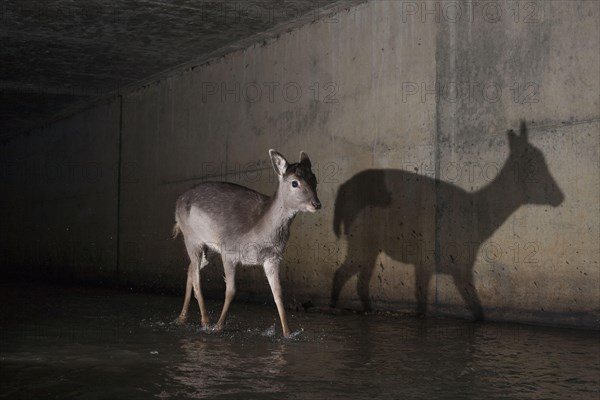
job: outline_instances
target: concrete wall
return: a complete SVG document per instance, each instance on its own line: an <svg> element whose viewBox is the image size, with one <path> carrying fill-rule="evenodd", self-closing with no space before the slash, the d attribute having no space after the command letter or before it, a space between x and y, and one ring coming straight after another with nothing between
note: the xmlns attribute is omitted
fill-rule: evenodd
<svg viewBox="0 0 600 400"><path fill-rule="evenodd" d="M270 32L254 45L233 51L206 64L175 71L168 78L148 84L123 96L120 134L115 104L94 108L35 135L3 145L3 159L12 160L23 149L31 147L31 157L79 154L110 169L120 161L120 181L105 173L101 185L79 184L94 216L69 216L80 231L104 240L102 264L90 263L75 255L64 264L81 266L82 275L110 268L121 284L183 290L187 261L181 240L169 241L175 199L183 191L204 179L233 181L269 194L276 190L266 151L274 147L294 161L302 148L311 156L319 182L319 195L324 207L318 214L300 215L294 222L282 275L287 304L311 301L317 305L329 305L333 293L338 306L418 311L436 314L600 328L599 212L598 207L600 59L597 52L600 14L596 2L491 2L471 8L473 3L374 1L343 9L337 14L281 32ZM36 218L19 219L11 209L29 210L16 199L33 189L46 203L38 212L51 229L63 229L60 218L76 205L71 200L50 206L54 185L40 182L26 188L14 182L8 214L15 232L5 236L7 241L21 241L27 224L35 224ZM269 298L271 292L260 268L238 271L238 298ZM203 286L210 295L221 296L223 272L211 265L203 273ZM45 144L54 135L68 135L70 146L47 152ZM38 263L20 253L7 256L9 265ZM521 120L526 121L527 140L518 134ZM119 237L118 261L114 243L105 237ZM505 132L510 127L518 132L511 141ZM83 128L90 136L77 134Z"/></svg>

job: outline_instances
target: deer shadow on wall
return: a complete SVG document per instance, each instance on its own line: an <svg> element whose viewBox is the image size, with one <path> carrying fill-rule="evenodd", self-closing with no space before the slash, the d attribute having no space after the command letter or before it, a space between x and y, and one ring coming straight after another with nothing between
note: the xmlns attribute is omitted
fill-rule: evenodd
<svg viewBox="0 0 600 400"><path fill-rule="evenodd" d="M429 283L434 274L449 274L475 320L483 320L484 315L473 277L473 268L480 246L520 207L527 204L558 206L564 201L564 195L550 174L543 153L529 142L526 125L522 121L519 134L511 130L507 133L510 155L494 180L476 192L468 192L455 185L411 172L397 169L368 169L360 172L341 185L337 192L334 215L334 232L338 238L344 232L347 242L347 253L345 259L334 275L331 296L331 307L336 307L341 289L351 277L358 274L357 291L364 310L368 311L372 309L369 287L379 253L384 253L395 261L413 265L415 269L415 295L418 314L426 315Z"/></svg>

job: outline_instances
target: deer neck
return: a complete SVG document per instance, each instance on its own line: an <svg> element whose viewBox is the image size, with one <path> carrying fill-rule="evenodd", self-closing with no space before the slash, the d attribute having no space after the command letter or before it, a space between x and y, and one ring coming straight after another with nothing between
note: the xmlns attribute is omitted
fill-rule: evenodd
<svg viewBox="0 0 600 400"><path fill-rule="evenodd" d="M259 225L261 231L265 237L267 239L274 242L282 242L284 245L289 236L289 228L297 212L289 209L285 205L282 197L276 192L271 198L269 203Z"/></svg>
<svg viewBox="0 0 600 400"><path fill-rule="evenodd" d="M491 236L517 209L525 203L523 197L521 190L518 185L518 178L513 162L509 159L500 171L498 175L494 180L478 191L473 194L474 198L474 204L477 204L479 214L483 220L480 226L484 227L485 232L480 232L484 238Z"/></svg>

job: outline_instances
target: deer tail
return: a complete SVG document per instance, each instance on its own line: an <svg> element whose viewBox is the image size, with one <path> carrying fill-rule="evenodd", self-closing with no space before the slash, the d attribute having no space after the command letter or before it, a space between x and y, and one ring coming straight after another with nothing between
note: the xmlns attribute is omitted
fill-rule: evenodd
<svg viewBox="0 0 600 400"><path fill-rule="evenodd" d="M334 210L333 229L335 234L338 239L341 234L342 228L345 224L343 213L340 200L341 194L344 189L343 184L338 191L336 198L336 202Z"/></svg>
<svg viewBox="0 0 600 400"><path fill-rule="evenodd" d="M173 240L181 233L181 229L178 222L176 222L173 227L172 231L172 235L171 239L173 239Z"/></svg>
<svg viewBox="0 0 600 400"><path fill-rule="evenodd" d="M334 212L334 222L333 226L334 232L337 238L339 238L341 233L341 230L342 222L340 213L336 210L336 212Z"/></svg>

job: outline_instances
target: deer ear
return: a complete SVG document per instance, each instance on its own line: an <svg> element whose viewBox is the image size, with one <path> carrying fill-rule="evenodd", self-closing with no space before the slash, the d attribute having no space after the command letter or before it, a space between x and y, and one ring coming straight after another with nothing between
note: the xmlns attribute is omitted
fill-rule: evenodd
<svg viewBox="0 0 600 400"><path fill-rule="evenodd" d="M519 138L518 137L515 133L514 130L511 129L507 131L507 135L509 146L512 150L513 149L517 146Z"/></svg>
<svg viewBox="0 0 600 400"><path fill-rule="evenodd" d="M311 162L309 156L303 151L301 151L300 154L300 163L305 165L309 168L311 168Z"/></svg>
<svg viewBox="0 0 600 400"><path fill-rule="evenodd" d="M526 124L524 120L522 120L520 124L520 130L519 132L521 141L524 143L527 143L528 141L528 130Z"/></svg>
<svg viewBox="0 0 600 400"><path fill-rule="evenodd" d="M283 176L285 173L287 169L288 165L288 163L284 156L279 153L273 149L270 149L269 152L270 157L272 162L272 164L276 172L279 176Z"/></svg>

